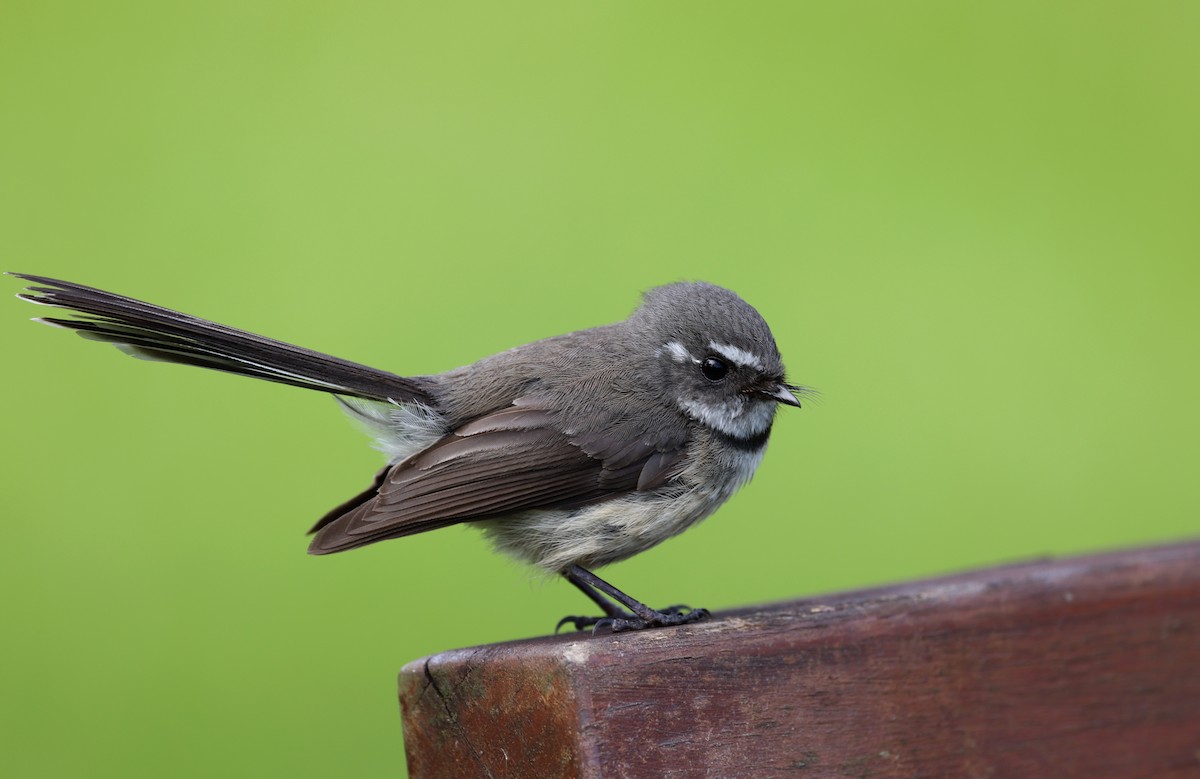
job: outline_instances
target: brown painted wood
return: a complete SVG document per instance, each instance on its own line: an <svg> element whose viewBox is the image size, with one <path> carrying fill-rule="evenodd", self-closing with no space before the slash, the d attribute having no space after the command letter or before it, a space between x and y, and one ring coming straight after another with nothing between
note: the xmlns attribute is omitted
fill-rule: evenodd
<svg viewBox="0 0 1200 779"><path fill-rule="evenodd" d="M439 777L640 777L976 777L1152 779L1200 778L1200 541L1169 546L998 568L933 580L733 611L696 625L614 635L565 635L448 652L407 665L400 675L400 696L411 779Z"/></svg>

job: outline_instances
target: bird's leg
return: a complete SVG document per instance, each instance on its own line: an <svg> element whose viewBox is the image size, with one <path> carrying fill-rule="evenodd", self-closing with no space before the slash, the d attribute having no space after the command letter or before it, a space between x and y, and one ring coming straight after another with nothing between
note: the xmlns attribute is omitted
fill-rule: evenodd
<svg viewBox="0 0 1200 779"><path fill-rule="evenodd" d="M576 586L599 606L608 617L626 617L631 615L603 594L595 589L589 582L568 572L566 576L570 582ZM587 574L586 569L578 568L582 572Z"/></svg>
<svg viewBox="0 0 1200 779"><path fill-rule="evenodd" d="M599 606L607 616L601 618L572 616L563 618L556 627L556 631L569 622L579 631L591 626L594 630L607 627L614 632L689 623L707 617L710 613L704 609L691 609L685 606L676 606L660 611L654 610L626 594L581 566L571 565L562 573L566 578ZM628 608L628 612L621 609L618 603Z"/></svg>
<svg viewBox="0 0 1200 779"><path fill-rule="evenodd" d="M556 634L566 623L571 623L576 630L582 630L588 627L594 627L604 619L623 620L636 619L635 615L623 610L616 604L585 581L577 576L572 569L588 574L587 570L576 566L572 566L568 570L563 572L564 577L598 605L607 616L607 618L579 616L568 616L561 619L555 629Z"/></svg>

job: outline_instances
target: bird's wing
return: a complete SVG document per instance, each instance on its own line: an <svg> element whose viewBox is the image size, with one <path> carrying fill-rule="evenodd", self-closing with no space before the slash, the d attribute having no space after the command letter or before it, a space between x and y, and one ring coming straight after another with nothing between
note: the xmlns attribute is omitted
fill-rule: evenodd
<svg viewBox="0 0 1200 779"><path fill-rule="evenodd" d="M427 384L423 379L407 378L140 301L71 282L27 274L11 274L35 284L18 296L33 303L70 310L74 318L45 317L39 321L77 331L82 337L112 343L130 355L145 359L192 365L342 395L378 401L432 403Z"/></svg>
<svg viewBox="0 0 1200 779"><path fill-rule="evenodd" d="M686 440L683 431L652 437L626 423L600 433L573 433L563 430L551 411L520 399L515 405L468 422L422 452L381 472L372 488L327 515L313 529L317 534L308 550L315 554L326 554L468 521L501 516L524 510L578 506L640 490L650 490L665 484L681 468Z"/></svg>

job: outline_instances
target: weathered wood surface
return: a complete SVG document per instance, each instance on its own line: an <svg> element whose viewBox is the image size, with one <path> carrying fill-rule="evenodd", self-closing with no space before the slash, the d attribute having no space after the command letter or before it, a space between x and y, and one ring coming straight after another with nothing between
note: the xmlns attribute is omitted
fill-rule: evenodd
<svg viewBox="0 0 1200 779"><path fill-rule="evenodd" d="M615 635L565 635L448 652L407 665L400 675L400 694L411 779L438 777L656 777L1001 777L1065 779L1200 777L1200 542L1155 548L1004 567L928 581L733 611L695 625Z"/></svg>

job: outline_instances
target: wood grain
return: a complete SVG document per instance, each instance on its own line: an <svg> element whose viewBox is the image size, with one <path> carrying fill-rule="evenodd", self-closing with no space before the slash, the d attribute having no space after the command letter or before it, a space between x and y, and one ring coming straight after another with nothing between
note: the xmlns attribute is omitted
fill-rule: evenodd
<svg viewBox="0 0 1200 779"><path fill-rule="evenodd" d="M1146 779L1200 777L1200 541L1168 546L1003 567L932 580L732 611L695 625L615 635L566 635L453 651L408 664L400 674L400 696L411 779L434 777L662 777L1016 777Z"/></svg>

